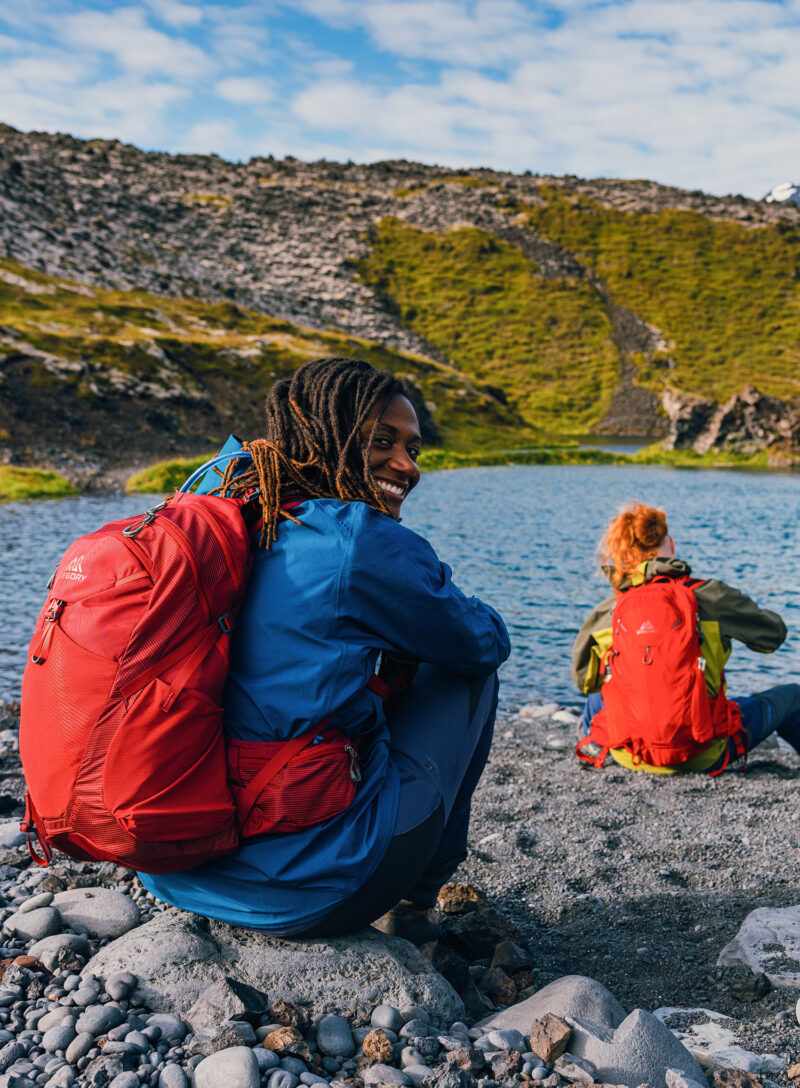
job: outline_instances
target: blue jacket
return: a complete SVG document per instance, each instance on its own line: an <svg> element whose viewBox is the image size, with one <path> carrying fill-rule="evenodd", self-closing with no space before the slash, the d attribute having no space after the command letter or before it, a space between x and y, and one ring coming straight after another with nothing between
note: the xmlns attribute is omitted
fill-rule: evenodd
<svg viewBox="0 0 800 1088"><path fill-rule="evenodd" d="M352 896L375 870L394 831L400 780L390 754L390 738L381 700L366 686L381 650L405 661L425 661L465 675L489 675L509 654L508 635L500 615L476 598L467 598L451 581L451 572L422 537L362 503L320 499L307 501L293 511L302 523L283 522L271 550L257 549L251 580L234 635L226 701L226 732L243 740L291 739L333 713L331 724L354 736L368 729L377 737L362 768L363 778L354 802L340 816L301 832L265 836L239 848L235 854L187 872L141 878L150 891L162 899L196 913L265 930L300 931Z"/></svg>

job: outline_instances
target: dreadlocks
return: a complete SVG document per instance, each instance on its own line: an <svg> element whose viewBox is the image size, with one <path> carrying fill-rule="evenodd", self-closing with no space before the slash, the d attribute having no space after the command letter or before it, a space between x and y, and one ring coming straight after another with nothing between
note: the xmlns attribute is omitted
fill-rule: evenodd
<svg viewBox="0 0 800 1088"><path fill-rule="evenodd" d="M368 467L375 429L366 444L362 442L361 429L377 405L381 406L377 421L391 398L405 393L402 383L389 372L376 370L368 362L350 358L331 357L318 359L299 368L290 378L281 379L272 386L266 400L266 437L242 444L253 460L238 459L229 464L217 491L238 498L257 487L263 520L259 543L268 549L277 536L278 523L283 519L298 520L280 506L287 497L332 497L345 501L360 500L384 513L390 513Z"/></svg>

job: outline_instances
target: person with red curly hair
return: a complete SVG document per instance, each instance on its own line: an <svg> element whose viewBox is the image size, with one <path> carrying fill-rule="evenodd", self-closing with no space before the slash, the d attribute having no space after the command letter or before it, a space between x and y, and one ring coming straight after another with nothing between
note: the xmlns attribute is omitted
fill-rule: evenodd
<svg viewBox="0 0 800 1088"><path fill-rule="evenodd" d="M746 697L727 698L724 670L735 638L756 652L772 653L784 642L787 632L781 617L717 579L692 579L690 565L678 557L664 511L639 502L632 502L610 521L600 545L601 567L615 591L588 616L574 643L572 674L579 691L588 696L579 728L578 757L601 766L608 753L624 767L664 774L690 770L714 774L745 757L748 751L775 732L800 752L800 684L788 683Z"/></svg>

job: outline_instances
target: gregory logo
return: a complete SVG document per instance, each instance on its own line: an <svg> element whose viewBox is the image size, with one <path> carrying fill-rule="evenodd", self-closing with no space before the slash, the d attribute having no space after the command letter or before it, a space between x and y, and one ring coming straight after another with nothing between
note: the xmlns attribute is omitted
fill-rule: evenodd
<svg viewBox="0 0 800 1088"><path fill-rule="evenodd" d="M84 554L73 558L62 573L62 577L69 580L83 580L86 576L83 570L82 563L84 559Z"/></svg>
<svg viewBox="0 0 800 1088"><path fill-rule="evenodd" d="M646 619L637 630L635 634L640 635L656 633L658 629L649 619Z"/></svg>

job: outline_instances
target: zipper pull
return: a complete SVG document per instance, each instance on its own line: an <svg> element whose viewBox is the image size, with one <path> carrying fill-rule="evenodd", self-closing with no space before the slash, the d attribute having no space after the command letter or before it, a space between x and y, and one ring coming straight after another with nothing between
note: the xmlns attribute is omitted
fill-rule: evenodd
<svg viewBox="0 0 800 1088"><path fill-rule="evenodd" d="M52 598L47 612L44 618L44 624L39 641L31 651L31 661L38 665L43 664L46 660L52 640L55 627L59 622L61 614L67 602L60 599Z"/></svg>
<svg viewBox="0 0 800 1088"><path fill-rule="evenodd" d="M351 744L346 744L344 747L345 752L350 756L350 776L353 782L358 783L362 781L362 776L358 760L358 755L356 750Z"/></svg>

